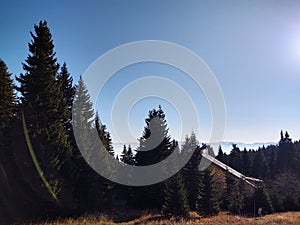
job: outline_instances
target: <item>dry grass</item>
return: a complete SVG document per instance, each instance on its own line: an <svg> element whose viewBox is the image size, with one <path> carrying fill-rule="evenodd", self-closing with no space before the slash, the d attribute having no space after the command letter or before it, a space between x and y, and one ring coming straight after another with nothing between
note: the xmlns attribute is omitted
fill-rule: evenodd
<svg viewBox="0 0 300 225"><path fill-rule="evenodd" d="M82 217L75 219L64 219L53 221L48 221L40 223L34 225L111 225L115 224L128 225L181 225L179 224L188 225L233 225L231 224L238 225L300 225L300 212L295 212L279 213L265 216L261 218L248 218L237 216L231 215L225 212L221 212L218 216L207 218L203 218L199 216L193 212L190 213L190 218L188 219L169 218L167 219L157 212L143 212L134 212L126 212L126 216L124 217L127 222L117 222L119 218L115 216L102 214ZM134 217L134 214L136 218L129 219L129 217Z"/></svg>

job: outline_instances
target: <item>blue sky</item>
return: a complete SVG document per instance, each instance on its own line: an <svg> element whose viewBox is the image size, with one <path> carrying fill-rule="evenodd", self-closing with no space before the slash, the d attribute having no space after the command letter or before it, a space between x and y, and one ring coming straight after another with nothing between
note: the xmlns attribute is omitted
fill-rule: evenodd
<svg viewBox="0 0 300 225"><path fill-rule="evenodd" d="M7 1L1 3L0 12L1 39L0 44L0 58L4 60L13 74L18 75L22 70L22 65L28 54L29 31L33 31L33 25L41 20L47 20L52 33L58 59L60 63L66 62L75 81L82 75L92 62L107 51L125 43L142 40L160 40L173 42L191 49L205 61L214 73L223 91L227 113L224 140L250 143L278 141L280 129L288 130L294 139L300 139L300 12L300 1L285 1L77 1ZM211 118L209 106L204 95L184 73L168 66L148 63L130 66L118 72L109 81L101 93L97 106L102 120L113 134L114 140L118 135L124 141L132 141L122 128L127 124L120 124L114 135L110 109L117 94L127 83L144 76L160 76L171 80L182 86L195 102L199 115L200 127L199 138L204 141L208 141L211 124ZM180 118L174 106L166 101L158 98L145 98L134 106L130 112L128 119L133 136L137 138L141 135L148 110L161 104L166 113L171 135L179 139ZM191 125L188 132L196 128Z"/></svg>

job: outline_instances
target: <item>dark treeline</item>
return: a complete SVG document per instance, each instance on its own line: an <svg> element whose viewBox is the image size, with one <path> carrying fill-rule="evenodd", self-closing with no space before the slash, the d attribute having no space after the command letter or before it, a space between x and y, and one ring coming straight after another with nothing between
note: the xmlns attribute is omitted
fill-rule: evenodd
<svg viewBox="0 0 300 225"><path fill-rule="evenodd" d="M300 182L299 177L300 141L293 142L287 133L282 133L278 145L261 148L257 150L240 150L235 144L230 154L223 153L221 147L216 158L246 175L262 179L264 182L255 189L244 182L213 166L203 171L198 170L201 159L201 148L194 133L187 137L182 147L170 137L164 110L160 107L149 111L144 130L137 150L125 145L120 156L115 156L110 135L97 112L95 113L86 87L81 77L75 86L66 64L58 64L50 31L45 21L41 21L31 33L32 40L28 45L30 53L23 64L24 72L16 77L17 87L14 83L5 62L0 60L0 218L0 224L44 218L54 218L60 216L76 216L86 213L101 212L115 208L158 209L166 216L187 216L190 210L197 211L200 215L207 216L215 215L221 210L227 210L234 214L253 215L256 211L254 207L263 209L264 214L276 211L300 210ZM84 127L81 134L88 157L98 157L101 149L95 149L92 139L100 138L106 150L123 164L142 166L150 165L162 161L174 151L178 151L179 155L194 151L190 160L181 170L172 177L160 183L142 187L133 187L116 184L100 176L87 164L79 150L73 134L73 126ZM162 142L151 151L142 151L149 148L149 138L153 134ZM96 129L98 136L91 136L90 131ZM108 163L106 170L115 170ZM76 117L76 123L71 119ZM100 161L105 163L105 158Z"/></svg>
<svg viewBox="0 0 300 225"><path fill-rule="evenodd" d="M223 152L221 147L216 158L237 170L242 172L244 175L256 177L264 181L264 185L269 194L273 209L277 212L286 211L295 211L300 210L300 141L292 141L287 131L285 133L281 130L280 135L280 139L278 145L271 145L266 147L262 147L257 150L251 150L247 151L247 149L240 150L237 145L234 145L229 155Z"/></svg>

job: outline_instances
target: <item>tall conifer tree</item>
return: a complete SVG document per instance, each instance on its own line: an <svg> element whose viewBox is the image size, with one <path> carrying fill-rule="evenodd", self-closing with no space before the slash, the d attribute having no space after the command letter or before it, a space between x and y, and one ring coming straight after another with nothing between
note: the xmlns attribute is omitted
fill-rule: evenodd
<svg viewBox="0 0 300 225"><path fill-rule="evenodd" d="M65 129L69 132L71 132L71 128L72 110L73 101L74 99L75 89L73 86L73 79L68 71L68 69L66 63L64 63L61 68L61 70L57 77L57 79L61 88L61 90L63 93L63 97L64 98L60 99L61 103L61 110L60 108L63 117L63 121Z"/></svg>
<svg viewBox="0 0 300 225"><path fill-rule="evenodd" d="M4 61L0 59L0 110L0 129L3 129L4 127L8 127L10 122L13 117L15 104L14 103L15 99L13 82L11 78L11 74L8 71L8 69Z"/></svg>
<svg viewBox="0 0 300 225"><path fill-rule="evenodd" d="M127 150L126 144L125 146L124 144L123 150L121 154L121 160L120 158L121 162L122 162L129 165L133 165L135 164L134 157L131 146L129 145Z"/></svg>
<svg viewBox="0 0 300 225"><path fill-rule="evenodd" d="M193 155L192 156L186 165L183 167L182 172L185 184L187 191L189 203L189 206L191 210L195 210L196 208L196 201L198 193L198 185L200 172L199 170L199 166L201 159L201 151L199 147L198 148L198 143L194 132L192 132L190 136L191 137L186 136L186 139L183 145L182 144L181 154L187 154L187 152L191 152L194 151ZM186 157L187 156L182 156L182 158Z"/></svg>
<svg viewBox="0 0 300 225"><path fill-rule="evenodd" d="M31 32L32 41L28 44L30 53L23 64L24 74L20 74L17 80L20 84L19 90L21 94L21 110L24 114L26 125L28 132L33 144L31 151L35 152L38 161L45 176L56 191L62 190L63 184L63 179L59 172L72 153L72 149L63 122L64 114L61 113L61 101L64 97L61 87L57 79L57 74L59 69L59 65L55 56L54 47L52 36L46 21L40 21L39 24L34 26L34 33Z"/></svg>
<svg viewBox="0 0 300 225"><path fill-rule="evenodd" d="M136 153L135 158L137 166L144 166L151 165L157 163L161 161L170 155L172 151L171 139L168 133L167 123L165 118L165 114L160 105L158 110L154 109L149 112L148 116L145 120L146 125L142 137L138 140L140 140L139 146ZM136 193L137 203L141 208L147 207L160 209L162 205L164 193L163 190L163 183L159 183L149 186L136 188ZM144 175L147 176L147 174Z"/></svg>
<svg viewBox="0 0 300 225"><path fill-rule="evenodd" d="M197 207L197 211L200 215L207 216L217 215L220 210L220 204L219 195L211 172L209 169L205 169L207 170L201 172L200 181L198 182L198 186Z"/></svg>
<svg viewBox="0 0 300 225"><path fill-rule="evenodd" d="M164 201L162 207L162 211L164 215L171 215L187 217L188 215L189 209L189 205L186 190L184 185L184 181L181 173L179 172L167 180L165 183L164 191L165 193Z"/></svg>
<svg viewBox="0 0 300 225"><path fill-rule="evenodd" d="M10 185L9 180L15 175L11 174L15 164L12 163L12 133L13 135L12 126L12 122L14 114L15 108L15 102L14 87L12 79L5 62L0 59L0 166L1 170L0 175L0 217L3 221L3 224L8 218L9 214L9 210L15 202L11 202L13 198L11 198L14 194Z"/></svg>

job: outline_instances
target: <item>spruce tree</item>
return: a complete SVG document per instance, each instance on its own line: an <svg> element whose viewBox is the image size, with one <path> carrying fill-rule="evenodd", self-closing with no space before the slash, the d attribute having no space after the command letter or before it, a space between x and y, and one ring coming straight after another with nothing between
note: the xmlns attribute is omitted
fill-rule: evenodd
<svg viewBox="0 0 300 225"><path fill-rule="evenodd" d="M121 162L122 162L129 165L133 165L135 164L134 157L131 146L129 144L128 149L127 151L126 145L124 145L123 150L121 154Z"/></svg>
<svg viewBox="0 0 300 225"><path fill-rule="evenodd" d="M11 73L8 72L8 69L4 61L0 59L0 111L0 129L2 129L9 126L10 122L13 117L15 104L14 103L15 99L13 82L11 78Z"/></svg>
<svg viewBox="0 0 300 225"><path fill-rule="evenodd" d="M229 159L230 159L229 162L229 166L230 166L238 171L242 171L243 167L242 165L242 161L241 152L239 148L236 144L232 144L232 149L229 156L230 156Z"/></svg>
<svg viewBox="0 0 300 225"><path fill-rule="evenodd" d="M94 144L93 143L93 138L97 138L99 137L94 137L92 132L93 130L93 125L95 121L94 114L93 106L90 100L90 96L81 76L76 86L76 90L74 98L73 108L72 115L73 118L72 123L73 129L79 130L77 138L77 145L79 149L76 153L77 157L74 159L78 158L80 163L83 159L81 154L84 154L87 161L91 162L93 157ZM96 126L100 124L95 124Z"/></svg>
<svg viewBox="0 0 300 225"><path fill-rule="evenodd" d="M220 144L218 151L218 155L217 153L216 159L222 162L224 162L224 154L221 146Z"/></svg>
<svg viewBox="0 0 300 225"><path fill-rule="evenodd" d="M60 100L65 99L59 83L56 78L58 72L59 66L55 57L54 46L51 34L46 21L41 21L39 24L34 26L35 34L31 32L32 42L28 44L30 53L23 64L23 69L25 70L25 74L21 74L17 79L20 83L20 87L18 89L21 94L21 107L24 112L27 124L31 134L39 136L41 141L42 140L46 141L42 144L48 148L47 154L52 158L48 161L52 161L55 168L59 169L64 162L63 157L67 157L70 152L70 147L65 129L64 128L62 121L64 114L61 114L60 108L61 104ZM62 158L57 156L63 154Z"/></svg>
<svg viewBox="0 0 300 225"><path fill-rule="evenodd" d="M189 206L191 210L195 210L196 208L196 201L198 193L198 185L200 172L199 170L199 166L201 159L201 151L199 147L198 148L198 143L194 132L192 132L189 138L188 135L181 149L181 154L185 154L188 152L194 151L193 155L192 156L188 162L182 169L183 176L185 184L187 191L189 203ZM180 157L184 159L185 156Z"/></svg>
<svg viewBox="0 0 300 225"><path fill-rule="evenodd" d="M264 214L268 214L273 213L274 209L273 208L272 203L270 199L269 193L265 185L266 184L263 184L255 190L254 197L255 204L257 209L260 208L262 208L262 213Z"/></svg>
<svg viewBox="0 0 300 225"><path fill-rule="evenodd" d="M98 138L100 138L104 148L103 152L101 151L98 155L101 159L102 164L104 165L103 168L112 175L113 174L117 172L117 168L116 168L110 163L109 158L111 159L112 158L108 155L102 153L107 151L113 158L115 155L110 134L107 130L106 125L102 124L98 113L97 111L95 118L95 128L98 134ZM107 190L106 194L109 195L108 199L110 199L113 195L115 187L114 183L106 179L103 179L103 184L106 188ZM99 149L95 149L95 151L99 152Z"/></svg>
<svg viewBox="0 0 300 225"><path fill-rule="evenodd" d="M165 193L164 201L162 205L162 213L167 216L173 215L187 217L188 215L189 209L189 205L186 190L184 185L184 181L180 172L170 178L165 182L164 189L164 195Z"/></svg>
<svg viewBox="0 0 300 225"><path fill-rule="evenodd" d="M123 147L123 149L121 155L121 162L126 163L127 159L127 148L125 144Z"/></svg>
<svg viewBox="0 0 300 225"><path fill-rule="evenodd" d="M135 165L134 155L133 154L132 148L129 144L127 152L127 158L126 156L127 159L125 163L129 164L130 165Z"/></svg>
<svg viewBox="0 0 300 225"><path fill-rule="evenodd" d="M81 211L90 211L102 209L105 207L109 207L111 200L111 192L108 192L110 182L100 176L90 167L82 156L83 153L85 157L90 163L95 163L99 161L106 162L102 153L106 149L97 149L94 143L94 139L99 138L99 133L100 124L99 116L94 117L94 113L93 106L90 100L90 96L87 88L81 76L75 88L76 89L73 106L73 122L72 124L74 129L80 129L77 138L81 141L77 141L78 149L76 149L74 159L76 163L76 173L74 174L75 184L75 195Z"/></svg>
<svg viewBox="0 0 300 225"><path fill-rule="evenodd" d="M72 128L71 122L72 118L72 107L75 93L75 89L73 86L73 79L70 75L67 68L66 63L64 63L61 68L61 70L57 77L57 79L61 88L61 90L63 93L63 99L59 100L61 101L61 112L63 116L63 120L64 126L67 131L72 132L71 128Z"/></svg>
<svg viewBox="0 0 300 225"><path fill-rule="evenodd" d="M59 65L55 56L54 47L52 36L46 21L40 21L39 24L34 26L35 33L31 33L32 41L28 44L30 53L23 64L24 74L20 74L17 80L20 84L19 90L21 95L21 112L24 113L24 119L33 144L33 149L45 176L56 191L63 190L64 179L59 172L63 166L72 154L72 149L63 122L64 114L61 113L61 101L64 97L60 84L57 79L57 74L59 69Z"/></svg>
<svg viewBox="0 0 300 225"><path fill-rule="evenodd" d="M270 179L274 178L276 170L276 155L277 151L274 149L270 149L271 153L270 158L269 167L270 171L269 178L272 178Z"/></svg>
<svg viewBox="0 0 300 225"><path fill-rule="evenodd" d="M79 146L75 149L74 154L75 167L72 175L74 178L74 186L75 188L74 193L77 204L80 212L90 208L89 195L88 196L90 186L87 183L93 183L93 174L91 169L85 160L82 155L82 151L85 156L90 160L91 156L92 143L90 132L91 133L92 126L94 119L94 113L92 105L87 89L81 76L76 87L75 85L76 90L73 103L72 114L73 119L72 121L73 129L80 129L80 142L76 144Z"/></svg>
<svg viewBox="0 0 300 225"><path fill-rule="evenodd" d="M97 111L95 118L95 128L97 132L98 136L94 138L99 138L102 144L101 149L95 149L90 153L92 153L91 157L98 163L102 163L102 170L104 170L112 175L112 174L116 172L117 167L115 169L113 165L111 165L110 161L114 156L114 152L112 144L112 140L110 137L110 133L106 130L106 126L101 123L98 112ZM113 186L111 182L107 182L107 186L109 186L111 190ZM110 155L104 153L108 152ZM99 147L98 145L97 148Z"/></svg>
<svg viewBox="0 0 300 225"><path fill-rule="evenodd" d="M164 113L160 105L158 110L154 109L149 112L148 116L145 120L146 125L142 136L139 140L140 143L135 156L136 166L144 166L151 165L157 163L161 161L170 155L172 151L171 147L172 147L168 130L167 124ZM160 183L152 185L136 188L136 201L139 207L143 208L147 207L152 208L161 208L164 194L163 191L163 183ZM147 174L144 175L147 176Z"/></svg>
<svg viewBox="0 0 300 225"><path fill-rule="evenodd" d="M265 156L262 150L260 149L256 152L253 163L252 174L254 177L261 178L266 178L269 174L269 169L267 161Z"/></svg>
<svg viewBox="0 0 300 225"><path fill-rule="evenodd" d="M242 160L243 164L242 168L243 168L241 172L245 175L248 176L250 175L251 171L251 162L250 155L246 149L245 147L244 149L241 154L242 154Z"/></svg>
<svg viewBox="0 0 300 225"><path fill-rule="evenodd" d="M170 148L171 146L170 136L168 134L167 121L166 123L165 115L160 105L158 110L154 109L149 111L148 118L145 119L146 125L142 137L138 140L140 141L135 158L136 158L136 162L138 166L145 166L154 164L159 162L167 157L171 152Z"/></svg>
<svg viewBox="0 0 300 225"><path fill-rule="evenodd" d="M15 164L12 160L13 160L12 154L13 138L13 119L15 108L15 102L14 87L12 79L7 67L5 63L0 58L0 166L1 170L0 175L0 214L0 220L3 220L3 223L7 222L11 219L9 213L13 209L15 209L16 203L12 197L16 195L15 194L12 189L16 187L10 187L10 178L14 179L16 178L12 172L14 170Z"/></svg>
<svg viewBox="0 0 300 225"><path fill-rule="evenodd" d="M135 205L135 195L134 188L131 186L119 185L118 184L117 189L120 190L120 197L127 202L128 205ZM125 144L123 147L123 150L121 154L120 161L125 164L131 165L135 165L134 157L131 146L129 144L128 149ZM132 172L129 168L128 175L128 176L129 181L132 177Z"/></svg>
<svg viewBox="0 0 300 225"><path fill-rule="evenodd" d="M293 168L297 167L297 158L295 147L292 142L292 140L289 136L288 132L286 130L285 135L283 135L283 131L281 131L281 138L279 142L278 155L276 165L277 163L277 172L286 172L292 169Z"/></svg>
<svg viewBox="0 0 300 225"><path fill-rule="evenodd" d="M245 198L243 189L239 188L241 187L241 183L239 182L245 182L241 180L238 180L232 175L228 173L226 173L226 195L224 199L225 203L226 204L224 204L227 210L234 214L241 214L242 211L244 207L244 202Z"/></svg>
<svg viewBox="0 0 300 225"><path fill-rule="evenodd" d="M1 165L1 159L4 160L9 157L12 161L12 145L13 125L12 121L14 116L15 108L15 101L14 86L13 81L6 65L5 62L0 59L0 150L0 167ZM3 166L2 169L3 171Z"/></svg>
<svg viewBox="0 0 300 225"><path fill-rule="evenodd" d="M206 168L206 170L201 172L200 179L198 183L198 193L196 207L198 214L205 216L210 216L218 214L220 210L220 205L219 194L214 181L213 176L210 170Z"/></svg>
<svg viewBox="0 0 300 225"><path fill-rule="evenodd" d="M73 119L72 124L74 129L81 129L79 134L80 142L76 144L80 144L79 148L84 151L88 156L88 152L89 152L93 149L93 145L91 132L93 128L94 120L95 122L93 106L90 100L90 97L86 86L81 76L80 78L77 85L76 86L76 90L74 98L73 108L72 115Z"/></svg>
<svg viewBox="0 0 300 225"><path fill-rule="evenodd" d="M51 34L46 21L41 21L39 24L34 26L36 35L31 32L32 41L29 44L29 49L30 53L23 64L23 69L25 70L25 74L21 74L17 79L21 85L18 89L21 93L22 107L25 113L27 124L28 122L29 127L34 127L33 132L38 133L43 129L45 130L57 120L60 116L57 111L59 107L59 100L63 98L59 83L56 78L58 72L59 66L55 57L54 46Z"/></svg>
<svg viewBox="0 0 300 225"><path fill-rule="evenodd" d="M108 152L113 156L114 156L114 152L112 144L112 140L110 136L110 134L107 130L106 125L102 124L100 120L98 112L96 112L95 121L95 127L98 133L100 139L103 145Z"/></svg>

